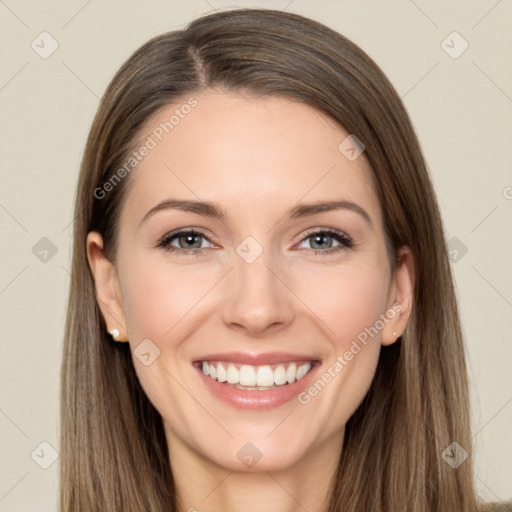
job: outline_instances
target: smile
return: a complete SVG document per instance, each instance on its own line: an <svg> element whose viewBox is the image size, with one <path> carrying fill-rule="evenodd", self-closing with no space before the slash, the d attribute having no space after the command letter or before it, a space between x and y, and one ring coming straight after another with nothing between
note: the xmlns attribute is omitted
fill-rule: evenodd
<svg viewBox="0 0 512 512"><path fill-rule="evenodd" d="M313 362L293 362L271 365L265 365L255 366L251 365L226 362L208 361L203 361L201 364L203 374L221 383L225 383L234 385L239 389L251 391L258 390L263 391L272 389L299 381L311 370Z"/></svg>
<svg viewBox="0 0 512 512"><path fill-rule="evenodd" d="M259 411L268 410L283 406L292 401L311 384L320 371L322 365L320 360L310 356L285 353L274 353L256 354L226 352L222 353L204 355L193 362L200 383L200 387L204 387L215 401L219 400L237 409Z"/></svg>

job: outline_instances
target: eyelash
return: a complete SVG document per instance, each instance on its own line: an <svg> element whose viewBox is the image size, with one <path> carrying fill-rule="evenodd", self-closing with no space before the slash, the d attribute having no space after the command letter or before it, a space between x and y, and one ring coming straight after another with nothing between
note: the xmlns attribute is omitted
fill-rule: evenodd
<svg viewBox="0 0 512 512"><path fill-rule="evenodd" d="M325 250L317 249L307 249L313 251L315 255L320 254L332 254L342 250L353 248L353 242L351 238L343 233L331 228L324 228L308 233L301 241L301 243L315 235L327 235L339 242L339 245ZM167 234L161 239L157 247L161 248L171 253L179 252L186 253L187 256L199 255L205 248L185 249L172 246L170 244L173 240L184 235L197 235L211 242L204 234L192 229L184 229Z"/></svg>

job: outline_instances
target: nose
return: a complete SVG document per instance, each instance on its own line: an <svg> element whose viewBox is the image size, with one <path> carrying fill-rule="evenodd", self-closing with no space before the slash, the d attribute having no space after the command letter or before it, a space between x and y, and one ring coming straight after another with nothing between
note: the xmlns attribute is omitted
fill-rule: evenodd
<svg viewBox="0 0 512 512"><path fill-rule="evenodd" d="M230 273L227 284L227 299L223 311L223 321L232 328L237 329L253 336L261 336L284 328L291 323L294 317L293 300L293 294L286 284L286 276L283 268L280 273L278 266L272 264L264 251L262 255L250 264L235 254L234 268Z"/></svg>

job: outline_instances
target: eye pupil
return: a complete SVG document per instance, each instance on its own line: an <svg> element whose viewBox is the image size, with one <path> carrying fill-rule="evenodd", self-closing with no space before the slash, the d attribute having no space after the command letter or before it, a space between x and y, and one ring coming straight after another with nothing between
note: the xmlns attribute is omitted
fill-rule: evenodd
<svg viewBox="0 0 512 512"><path fill-rule="evenodd" d="M186 234L188 235L183 235L179 237L179 244L181 248L189 248L191 247L196 248L200 248L201 246L201 242L200 238L202 238L198 235L192 234Z"/></svg>
<svg viewBox="0 0 512 512"><path fill-rule="evenodd" d="M331 247L332 245L332 237L326 234L316 234L311 237L313 240L312 244L312 248L316 249L319 248ZM331 243L328 243L327 239L331 239ZM316 248L315 245L319 245Z"/></svg>

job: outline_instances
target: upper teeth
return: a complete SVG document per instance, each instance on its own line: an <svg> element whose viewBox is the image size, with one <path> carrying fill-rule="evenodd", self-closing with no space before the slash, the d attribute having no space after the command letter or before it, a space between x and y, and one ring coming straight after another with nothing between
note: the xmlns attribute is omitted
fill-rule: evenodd
<svg viewBox="0 0 512 512"><path fill-rule="evenodd" d="M202 364L202 370L204 375L209 375L212 379L231 384L239 384L243 386L256 386L269 387L275 385L283 385L287 383L292 383L301 378L308 373L313 363L309 362L299 365L292 363L280 364L274 369L269 365L258 366L244 365L238 367L234 364L230 363L216 362L208 362L204 361Z"/></svg>

